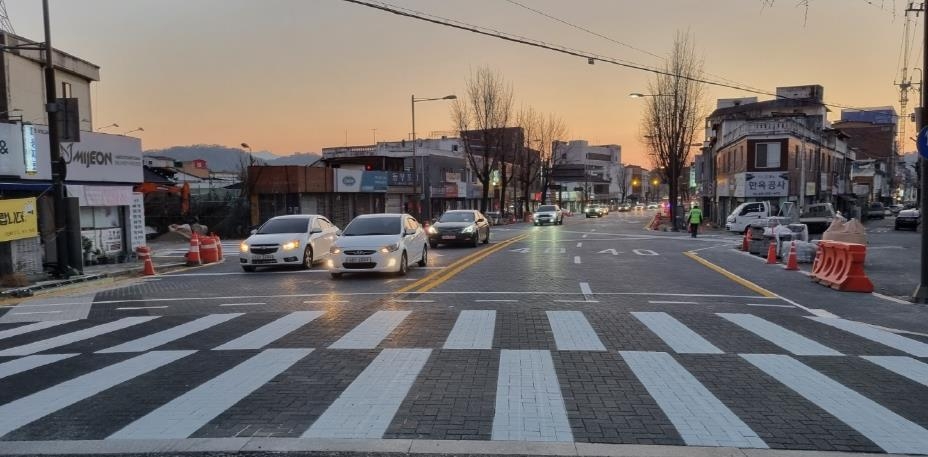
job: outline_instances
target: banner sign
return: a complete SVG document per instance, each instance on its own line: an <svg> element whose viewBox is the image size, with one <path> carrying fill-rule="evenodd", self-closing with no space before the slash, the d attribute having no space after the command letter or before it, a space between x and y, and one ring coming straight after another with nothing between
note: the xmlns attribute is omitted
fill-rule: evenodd
<svg viewBox="0 0 928 457"><path fill-rule="evenodd" d="M0 200L0 242L5 242L19 239L30 238L38 236L36 202L36 198L27 198L23 199L12 199Z"/></svg>
<svg viewBox="0 0 928 457"><path fill-rule="evenodd" d="M780 172L766 172L762 173L745 173L745 197L784 197L788 196L789 186L788 187L789 177L788 173Z"/></svg>
<svg viewBox="0 0 928 457"><path fill-rule="evenodd" d="M386 192L388 188L388 182L389 180L388 173L383 171L364 171L362 174L360 189L361 192Z"/></svg>

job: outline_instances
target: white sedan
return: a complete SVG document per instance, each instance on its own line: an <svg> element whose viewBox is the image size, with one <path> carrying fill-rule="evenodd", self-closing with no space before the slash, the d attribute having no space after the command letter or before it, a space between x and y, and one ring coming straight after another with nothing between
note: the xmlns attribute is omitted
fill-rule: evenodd
<svg viewBox="0 0 928 457"><path fill-rule="evenodd" d="M259 266L298 265L308 270L316 262L329 256L330 249L340 230L326 218L319 215L288 215L271 218L252 233L250 237L243 241L240 246L240 263L244 271L253 272Z"/></svg>
<svg viewBox="0 0 928 457"><path fill-rule="evenodd" d="M419 223L409 214L370 214L358 216L350 222L331 249L332 256L328 261L328 267L333 278L339 278L346 272L393 272L403 276L407 273L410 260L416 261L419 266L426 266L428 258L428 237Z"/></svg>

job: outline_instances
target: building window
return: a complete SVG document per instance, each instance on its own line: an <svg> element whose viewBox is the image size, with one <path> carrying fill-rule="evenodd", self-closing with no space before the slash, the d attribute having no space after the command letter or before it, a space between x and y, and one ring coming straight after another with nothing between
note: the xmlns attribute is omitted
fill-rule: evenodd
<svg viewBox="0 0 928 457"><path fill-rule="evenodd" d="M755 146L755 168L780 168L780 143L757 143Z"/></svg>
<svg viewBox="0 0 928 457"><path fill-rule="evenodd" d="M66 82L62 82L61 85L61 97L64 98L71 98L72 96L72 87L70 83Z"/></svg>
<svg viewBox="0 0 928 457"><path fill-rule="evenodd" d="M793 161L795 170L800 168L799 153L799 146L797 145L795 146L794 155L794 161Z"/></svg>

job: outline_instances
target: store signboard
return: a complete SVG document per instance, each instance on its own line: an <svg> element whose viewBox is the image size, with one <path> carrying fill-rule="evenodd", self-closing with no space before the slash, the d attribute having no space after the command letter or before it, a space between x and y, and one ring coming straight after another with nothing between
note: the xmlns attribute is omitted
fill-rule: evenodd
<svg viewBox="0 0 928 457"><path fill-rule="evenodd" d="M146 244L145 220L144 205L144 197L142 193L134 192L132 195L132 201L128 211L130 240L130 248L134 251L139 247Z"/></svg>
<svg viewBox="0 0 928 457"><path fill-rule="evenodd" d="M390 177L388 173L383 171L371 171L344 169L335 169L335 191L340 192L347 193L366 192L370 193L387 191Z"/></svg>
<svg viewBox="0 0 928 457"><path fill-rule="evenodd" d="M141 139L120 135L114 135L91 132L82 132L80 142L61 144L61 155L67 166L66 181L115 182L138 183L143 182ZM51 179L51 163L47 127L26 125L21 135L23 140L28 140L29 131L34 133L34 148L25 148L27 171L25 179ZM28 172L30 151L35 151L35 173Z"/></svg>
<svg viewBox="0 0 928 457"><path fill-rule="evenodd" d="M36 198L26 198L22 199L8 199L0 200L0 242L7 242L9 241L34 237L38 235L36 202Z"/></svg>
<svg viewBox="0 0 928 457"><path fill-rule="evenodd" d="M0 124L0 175L7 176L22 176L25 172L25 162L23 152L23 146L22 142L23 138L18 125L14 124Z"/></svg>
<svg viewBox="0 0 928 457"><path fill-rule="evenodd" d="M389 184L389 177L387 172L381 171L365 171L362 173L360 190L362 192L386 192Z"/></svg>
<svg viewBox="0 0 928 457"><path fill-rule="evenodd" d="M784 197L788 196L789 190L789 184L788 173L780 172L764 172L762 173L745 173L745 197L753 198L768 197Z"/></svg>

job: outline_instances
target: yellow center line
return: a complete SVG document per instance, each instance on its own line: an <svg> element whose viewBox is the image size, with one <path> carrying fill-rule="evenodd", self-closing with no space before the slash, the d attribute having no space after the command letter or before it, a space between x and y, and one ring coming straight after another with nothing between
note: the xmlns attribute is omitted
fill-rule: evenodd
<svg viewBox="0 0 928 457"><path fill-rule="evenodd" d="M425 292L439 285L466 268L472 265L486 257L507 247L516 242L520 241L528 236L528 234L523 234L517 236L458 260L447 267L443 270L437 271L413 283L395 291L395 293L407 293L415 290L418 292Z"/></svg>
<svg viewBox="0 0 928 457"><path fill-rule="evenodd" d="M702 258L695 251L689 251L682 254L696 261L710 269L717 272L748 289L753 291L764 297L771 298L777 298L778 295L760 286L729 271Z"/></svg>

